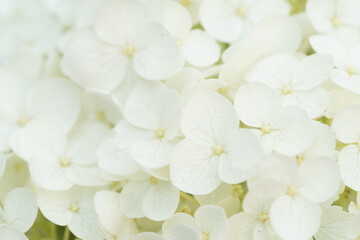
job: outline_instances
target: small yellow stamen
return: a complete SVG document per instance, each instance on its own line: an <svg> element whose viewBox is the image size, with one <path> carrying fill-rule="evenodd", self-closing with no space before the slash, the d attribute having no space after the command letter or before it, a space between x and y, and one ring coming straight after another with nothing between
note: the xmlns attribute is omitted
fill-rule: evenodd
<svg viewBox="0 0 360 240"><path fill-rule="evenodd" d="M182 5L186 7L189 6L192 2L192 0L182 0L181 3Z"/></svg>
<svg viewBox="0 0 360 240"><path fill-rule="evenodd" d="M267 221L269 218L270 217L266 214L262 213L263 214L258 215L258 220L263 223Z"/></svg>
<svg viewBox="0 0 360 240"><path fill-rule="evenodd" d="M227 95L229 90L229 88L227 87L222 87L218 89L218 92L222 95Z"/></svg>
<svg viewBox="0 0 360 240"><path fill-rule="evenodd" d="M134 54L135 50L135 48L133 46L129 45L128 45L123 49L123 53L124 52L126 56L130 57Z"/></svg>
<svg viewBox="0 0 360 240"><path fill-rule="evenodd" d="M165 136L165 129L161 128L159 128L155 130L155 135L156 137L161 139L162 138Z"/></svg>
<svg viewBox="0 0 360 240"><path fill-rule="evenodd" d="M79 206L77 204L73 203L72 203L70 207L70 209L73 213L77 213L79 210Z"/></svg>
<svg viewBox="0 0 360 240"><path fill-rule="evenodd" d="M28 117L24 116L23 116L19 118L18 121L18 125L23 126L24 126L28 123L30 119Z"/></svg>
<svg viewBox="0 0 360 240"><path fill-rule="evenodd" d="M271 132L271 130L272 130L270 125L266 124L262 126L261 130L263 134L267 134Z"/></svg>
<svg viewBox="0 0 360 240"><path fill-rule="evenodd" d="M356 72L354 68L352 67L348 67L346 70L349 75L351 76L352 75Z"/></svg>
<svg viewBox="0 0 360 240"><path fill-rule="evenodd" d="M181 209L180 212L181 212L191 215L192 214L192 210L188 205L184 205Z"/></svg>
<svg viewBox="0 0 360 240"><path fill-rule="evenodd" d="M334 17L331 21L333 26L336 28L340 26L341 25L341 21L338 17Z"/></svg>
<svg viewBox="0 0 360 240"><path fill-rule="evenodd" d="M182 45L182 41L178 39L176 39L176 42L179 47L183 46Z"/></svg>
<svg viewBox="0 0 360 240"><path fill-rule="evenodd" d="M152 176L149 178L149 182L152 184L157 184L159 180L158 178Z"/></svg>
<svg viewBox="0 0 360 240"><path fill-rule="evenodd" d="M303 156L298 156L297 154L296 159L298 166L300 166L304 161L304 160Z"/></svg>
<svg viewBox="0 0 360 240"><path fill-rule="evenodd" d="M293 186L289 186L287 189L287 195L288 195L292 197L294 197L297 193L297 187Z"/></svg>
<svg viewBox="0 0 360 240"><path fill-rule="evenodd" d="M291 87L290 86L286 84L286 85L283 86L281 92L282 90L282 94L284 95L287 95L291 93Z"/></svg>
<svg viewBox="0 0 360 240"><path fill-rule="evenodd" d="M63 157L60 161L61 168L62 167L68 167L71 163L70 159L66 157Z"/></svg>
<svg viewBox="0 0 360 240"><path fill-rule="evenodd" d="M210 240L209 234L208 233L204 233L203 231L202 236L202 240Z"/></svg>
<svg viewBox="0 0 360 240"><path fill-rule="evenodd" d="M233 185L232 188L232 195L239 198L239 197L243 195L244 191L243 187L239 184L235 184L237 185Z"/></svg>
<svg viewBox="0 0 360 240"><path fill-rule="evenodd" d="M245 17L247 13L247 12L246 8L242 7L241 7L237 9L236 13L241 17Z"/></svg>
<svg viewBox="0 0 360 240"><path fill-rule="evenodd" d="M214 154L219 155L223 153L223 146L220 144L218 144L213 148Z"/></svg>

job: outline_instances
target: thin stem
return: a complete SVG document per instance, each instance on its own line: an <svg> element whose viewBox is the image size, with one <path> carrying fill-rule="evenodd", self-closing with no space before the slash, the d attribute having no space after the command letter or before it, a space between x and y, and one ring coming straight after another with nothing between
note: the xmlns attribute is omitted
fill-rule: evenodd
<svg viewBox="0 0 360 240"><path fill-rule="evenodd" d="M63 240L69 240L70 238L70 232L68 227L66 227L64 231Z"/></svg>
<svg viewBox="0 0 360 240"><path fill-rule="evenodd" d="M51 226L51 231L52 239L57 239L57 229L56 224L52 223Z"/></svg>

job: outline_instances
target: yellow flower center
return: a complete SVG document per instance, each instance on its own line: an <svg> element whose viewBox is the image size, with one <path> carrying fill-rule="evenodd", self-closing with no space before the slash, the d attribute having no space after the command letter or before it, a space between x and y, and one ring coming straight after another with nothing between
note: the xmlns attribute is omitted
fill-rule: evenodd
<svg viewBox="0 0 360 240"><path fill-rule="evenodd" d="M221 144L217 144L213 149L214 154L219 155L223 153L223 146Z"/></svg>
<svg viewBox="0 0 360 240"><path fill-rule="evenodd" d="M70 209L73 213L77 213L79 210L79 206L77 204L73 203L72 205L71 203Z"/></svg>
<svg viewBox="0 0 360 240"><path fill-rule="evenodd" d="M202 240L209 240L210 238L208 233L204 233L203 231L202 236Z"/></svg>
<svg viewBox="0 0 360 240"><path fill-rule="evenodd" d="M354 74L355 73L355 69L352 67L348 67L346 70L347 72L350 76Z"/></svg>
<svg viewBox="0 0 360 240"><path fill-rule="evenodd" d="M282 90L282 94L284 95L287 95L291 93L291 87L290 86L286 84L286 85L283 86L281 92Z"/></svg>
<svg viewBox="0 0 360 240"><path fill-rule="evenodd" d="M192 0L182 0L181 3L182 5L186 7L189 6L192 2Z"/></svg>
<svg viewBox="0 0 360 240"><path fill-rule="evenodd" d="M247 13L247 12L246 8L242 7L238 8L236 11L237 15L239 15L241 17L245 17Z"/></svg>
<svg viewBox="0 0 360 240"><path fill-rule="evenodd" d="M263 223L267 221L269 218L270 217L266 214L262 213L263 214L258 215L258 220Z"/></svg>
<svg viewBox="0 0 360 240"><path fill-rule="evenodd" d="M159 128L155 130L155 135L156 137L161 139L162 138L165 136L165 130L161 128Z"/></svg>
<svg viewBox="0 0 360 240"><path fill-rule="evenodd" d="M341 21L338 17L334 17L331 21L333 26L336 28L340 26L341 25Z"/></svg>
<svg viewBox="0 0 360 240"><path fill-rule="evenodd" d="M288 195L292 197L294 197L297 193L297 187L293 186L289 186L287 189L287 195Z"/></svg>
<svg viewBox="0 0 360 240"><path fill-rule="evenodd" d="M135 48L133 46L129 45L128 45L123 49L123 53L124 52L126 56L130 57L134 54L135 50Z"/></svg>
<svg viewBox="0 0 360 240"><path fill-rule="evenodd" d="M218 89L218 92L222 95L227 95L229 88L227 87L222 87Z"/></svg>
<svg viewBox="0 0 360 240"><path fill-rule="evenodd" d="M180 212L181 212L191 215L192 214L192 210L188 205L184 205L181 209Z"/></svg>
<svg viewBox="0 0 360 240"><path fill-rule="evenodd" d="M152 184L157 184L159 180L158 178L152 176L149 178L149 182Z"/></svg>
<svg viewBox="0 0 360 240"><path fill-rule="evenodd" d="M270 125L266 124L262 126L261 130L263 134L267 134L271 132L271 130L272 130Z"/></svg>
<svg viewBox="0 0 360 240"><path fill-rule="evenodd" d="M23 126L24 126L28 123L30 119L28 117L24 116L23 116L19 118L18 121L18 125Z"/></svg>
<svg viewBox="0 0 360 240"><path fill-rule="evenodd" d="M63 157L60 161L61 168L62 167L68 167L71 163L70 159L66 157Z"/></svg>

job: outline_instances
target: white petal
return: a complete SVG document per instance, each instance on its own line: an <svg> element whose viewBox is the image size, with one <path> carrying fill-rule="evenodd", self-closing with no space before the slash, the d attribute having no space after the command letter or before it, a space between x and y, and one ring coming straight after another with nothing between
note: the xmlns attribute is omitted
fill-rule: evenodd
<svg viewBox="0 0 360 240"><path fill-rule="evenodd" d="M170 218L175 212L178 205L180 195L180 191L173 186L170 182L160 181L156 184L151 186L144 200L143 207L144 215L150 219L157 221L161 221Z"/></svg>
<svg viewBox="0 0 360 240"><path fill-rule="evenodd" d="M349 220L346 229L346 235L348 238L355 239L360 235L360 229L358 227L360 223L360 213L355 214L357 215L352 215Z"/></svg>
<svg viewBox="0 0 360 240"><path fill-rule="evenodd" d="M0 225L0 238L3 239L20 240L28 240L28 239L24 234L14 227L5 225Z"/></svg>
<svg viewBox="0 0 360 240"><path fill-rule="evenodd" d="M269 124L275 113L279 110L280 106L280 102L275 93L275 92L265 85L260 83L250 83L252 84L247 84L240 87L236 94L234 105L235 108L241 121L250 126L255 127L261 127L265 124Z"/></svg>
<svg viewBox="0 0 360 240"><path fill-rule="evenodd" d="M174 150L172 159L170 163L170 176L173 184L182 191L194 194L207 194L214 191L221 181L218 175L218 158L213 156L213 151L210 146L200 142L189 140L191 139L185 139L176 146Z"/></svg>
<svg viewBox="0 0 360 240"><path fill-rule="evenodd" d="M226 98L215 92L207 90L196 94L189 100L183 110L183 116L181 122L181 127L184 134L187 138L196 139L215 146L217 142L216 141L220 142L230 133L237 129L238 125L238 119L235 111L231 103Z"/></svg>
<svg viewBox="0 0 360 240"><path fill-rule="evenodd" d="M271 207L270 213L270 217L272 225L277 233L284 239L291 240L301 240L308 239L317 232L320 226L321 210L319 206L315 203L310 202L300 196L297 196L294 198L286 195L279 198L275 201Z"/></svg>
<svg viewBox="0 0 360 240"><path fill-rule="evenodd" d="M67 75L78 84L85 88L92 88L109 91L118 86L123 80L128 68L129 60L125 55L121 53L121 49L112 45L102 42L91 28L85 28L78 31L72 38L65 48L64 55L62 62L62 66L65 73Z"/></svg>
<svg viewBox="0 0 360 240"><path fill-rule="evenodd" d="M204 233L205 233L209 234L209 238L212 239L217 240L224 239L224 238L227 234L228 225L227 224L227 218L224 209L220 207L213 205L204 205L197 209L197 210L194 215L195 220L199 229Z"/></svg>
<svg viewBox="0 0 360 240"><path fill-rule="evenodd" d="M206 31L215 38L220 41L225 42L232 42L239 38L242 32L243 28L243 19L236 14L236 7L231 1L213 0L206 0L202 1L199 12L200 16L200 20Z"/></svg>
<svg viewBox="0 0 360 240"><path fill-rule="evenodd" d="M181 240L185 239L190 240L201 240L202 238L200 231L191 226L189 226L180 224L175 226L174 227L172 231L172 238L170 239L177 240Z"/></svg>
<svg viewBox="0 0 360 240"><path fill-rule="evenodd" d="M121 192L120 197L120 205L125 215L130 218L139 218L144 216L143 205L144 200L146 196L148 188L149 188L150 182L136 181L131 181L127 184L126 184Z"/></svg>
<svg viewBox="0 0 360 240"><path fill-rule="evenodd" d="M360 191L360 169L359 165L360 159L359 147L356 145L348 145L342 149L339 155L338 160L342 180L344 181L345 185L357 191Z"/></svg>
<svg viewBox="0 0 360 240"><path fill-rule="evenodd" d="M272 15L278 14L285 15L285 16L290 14L291 7L289 3L285 1L281 0L262 0L253 3L249 3L247 4L252 4L254 5L250 5L249 18L255 23L257 23L266 17Z"/></svg>
<svg viewBox="0 0 360 240"><path fill-rule="evenodd" d="M263 151L259 141L255 135L249 130L242 129L238 131L236 131L232 134L230 134L223 145L224 153L220 155L219 166L219 175L222 180L227 183L233 184L245 181L247 176L248 170L253 166L261 159L263 155Z"/></svg>
<svg viewBox="0 0 360 240"><path fill-rule="evenodd" d="M335 7L336 1L334 0L309 0L307 3L306 7L306 11L310 20L312 24L316 29L317 31L322 32L327 32L333 28L331 21L335 14Z"/></svg>
<svg viewBox="0 0 360 240"><path fill-rule="evenodd" d="M131 239L132 240L166 240L163 238L159 235L155 233L149 232L146 232L138 234Z"/></svg>
<svg viewBox="0 0 360 240"><path fill-rule="evenodd" d="M350 215L346 212L343 211L341 207L336 206L332 206L323 210L323 213L321 221L321 225L319 230L317 234L316 232L315 238L318 240L331 240L346 239L345 232L346 225L349 219Z"/></svg>
<svg viewBox="0 0 360 240"><path fill-rule="evenodd" d="M168 1L164 3L163 12L163 24L169 31L176 40L181 41L187 36L191 29L192 25L191 17L189 12L183 6L176 2L170 1Z"/></svg>
<svg viewBox="0 0 360 240"><path fill-rule="evenodd" d="M299 153L303 151L310 145L314 135L313 127L311 122L306 115L304 111L298 108L289 106L283 108L273 120L271 126L273 130L269 133L272 135L274 143L274 149L279 153L291 156Z"/></svg>
<svg viewBox="0 0 360 240"><path fill-rule="evenodd" d="M344 107L339 109L338 109L331 126L338 140L344 143L355 143L359 140L360 132L360 106L356 105L348 105Z"/></svg>
<svg viewBox="0 0 360 240"><path fill-rule="evenodd" d="M202 67L209 66L215 63L219 60L220 54L220 48L216 41L209 35L207 33L200 30L194 30L190 32L190 33L182 44L181 46L181 50L185 57L188 62L193 65L198 67Z"/></svg>
<svg viewBox="0 0 360 240"><path fill-rule="evenodd" d="M156 23L148 23L139 28L135 37L136 42L134 44L135 52L133 56L133 61L134 67L137 73L142 77L148 80L161 80L165 78L173 67L177 64L177 60L179 52L178 46L175 41L171 36L169 32L161 25Z"/></svg>
<svg viewBox="0 0 360 240"><path fill-rule="evenodd" d="M297 101L296 106L300 107L306 112L309 117L309 118L314 119L322 116L324 113L326 109L329 104L329 97L327 91L324 89L319 87L315 87L315 88L308 90L294 90L291 95L295 97ZM293 105L291 104L286 104L289 105Z"/></svg>
<svg viewBox="0 0 360 240"><path fill-rule="evenodd" d="M335 62L335 66L338 66L339 64L343 64L346 58L346 49L343 43L342 43L337 39L333 37L330 35L322 35L318 34L320 35L314 35L309 38L310 43L312 47L316 52L320 53L324 53L328 54L332 56ZM324 4L327 6L331 5L332 0L331 2L330 0L330 4Z"/></svg>
<svg viewBox="0 0 360 240"><path fill-rule="evenodd" d="M38 208L36 196L31 190L23 188L17 188L8 193L4 202L4 210L6 214L8 223L19 230L24 233L28 231L33 224L37 216Z"/></svg>
<svg viewBox="0 0 360 240"><path fill-rule="evenodd" d="M90 165L77 165L73 164L73 166L71 166L67 169L66 170L66 175L70 182L77 185L86 186L103 186L109 184L109 182L103 179L101 175L101 172L99 168L96 164Z"/></svg>
<svg viewBox="0 0 360 240"><path fill-rule="evenodd" d="M355 93L360 94L360 83L359 85L360 75L358 74L354 74L350 76L345 70L341 69L335 69L332 74L331 79L334 83L346 89Z"/></svg>
<svg viewBox="0 0 360 240"><path fill-rule="evenodd" d="M338 191L340 184L340 178L339 169L337 163L334 159L327 157L322 157L318 156L306 160L305 162L300 165L299 170L299 176L300 186L298 192L308 199L314 202L323 202L328 200L335 195Z"/></svg>
<svg viewBox="0 0 360 240"><path fill-rule="evenodd" d="M301 61L294 71L293 79L292 83L294 88L299 89L309 89L319 85L329 78L333 70L334 62L331 56L327 54L322 53L318 53L307 57Z"/></svg>
<svg viewBox="0 0 360 240"><path fill-rule="evenodd" d="M121 45L125 45L129 41L131 41L137 28L145 22L148 13L146 8L140 1L136 0L105 0L102 4L98 10L97 15L95 21L95 29L100 38L105 41L109 43Z"/></svg>
<svg viewBox="0 0 360 240"><path fill-rule="evenodd" d="M171 239L172 231L174 226L175 227L177 225L185 225L192 226L196 229L196 225L195 220L191 215L183 213L175 213L173 217L165 221L162 226L162 236L167 239Z"/></svg>
<svg viewBox="0 0 360 240"><path fill-rule="evenodd" d="M242 212L232 216L229 220L229 234L227 239L230 240L237 240L241 239L246 240L253 240L254 230L257 223L257 216L250 214L246 212Z"/></svg>

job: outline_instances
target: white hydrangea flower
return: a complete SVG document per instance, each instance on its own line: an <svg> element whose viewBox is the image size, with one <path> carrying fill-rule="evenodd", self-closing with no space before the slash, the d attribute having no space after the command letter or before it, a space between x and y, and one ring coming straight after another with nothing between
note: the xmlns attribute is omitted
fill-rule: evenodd
<svg viewBox="0 0 360 240"><path fill-rule="evenodd" d="M147 21L147 9L139 0L105 0L99 8L95 22L94 29L90 28L84 28L78 31L70 41L66 47L63 60L63 68L66 74L70 76L75 82L86 88L95 88L105 90L112 90L118 86L123 80L127 72L132 68L142 77L149 80L159 80L165 78L171 69L177 63L178 49L175 41L164 27L160 24Z"/></svg>
<svg viewBox="0 0 360 240"><path fill-rule="evenodd" d="M347 186L357 191L360 191L360 168L358 164L360 157L359 151L360 127L360 105L347 105L337 111L332 123L331 127L335 133L337 140L347 145L340 152L338 157L338 161L340 169L342 179Z"/></svg>
<svg viewBox="0 0 360 240"><path fill-rule="evenodd" d="M126 217L135 218L146 217L155 221L161 221L170 218L175 213L178 203L179 203L180 191L172 185L168 177L161 174L156 174L152 175L142 172L128 177L129 181L124 187L120 194L120 206Z"/></svg>
<svg viewBox="0 0 360 240"><path fill-rule="evenodd" d="M256 186L268 180L274 180L283 185L283 193L277 198L274 201L270 208L270 220L274 229L278 235L284 239L293 240L297 240L308 239L319 230L322 211L319 204L330 199L337 194L340 183L340 176L338 166L334 159L326 157L314 157L297 166L296 159L278 155L271 155L262 161L258 167L253 169L248 180L248 185L250 190Z"/></svg>
<svg viewBox="0 0 360 240"><path fill-rule="evenodd" d="M0 209L0 239L18 240L29 239L23 234L28 231L33 224L36 218L38 210L38 204L37 206L36 196L31 190L23 188L17 188L8 193Z"/></svg>
<svg viewBox="0 0 360 240"><path fill-rule="evenodd" d="M360 58L360 54L359 35L357 31L355 34L343 31L337 34L342 36L328 35L317 35L310 37L310 42L312 47L316 52L321 53L326 53L332 56L335 64L335 68L331 76L331 80L336 84L350 91L360 94L360 86L359 82L360 76L360 69L357 64Z"/></svg>
<svg viewBox="0 0 360 240"><path fill-rule="evenodd" d="M342 89L333 89L335 90L328 91L330 98L330 102L328 107L324 115L328 118L334 118L335 115L337 110L342 107L348 104L359 104L360 106L360 95L357 94L348 90Z"/></svg>
<svg viewBox="0 0 360 240"><path fill-rule="evenodd" d="M266 58L254 66L246 75L246 80L250 82L259 82L265 84L271 88L274 89L281 99L283 106L298 106L305 110L310 118L314 119L320 117L324 112L329 103L329 98L326 90L319 86L330 77L333 69L333 61L330 55L318 53L307 57L301 60L301 61L292 55L274 55Z"/></svg>
<svg viewBox="0 0 360 240"><path fill-rule="evenodd" d="M360 5L359 1L355 0L307 0L306 11L311 22L317 31L322 32L328 32L336 29L342 26L346 26L357 27L360 25L360 17L358 13L360 10Z"/></svg>
<svg viewBox="0 0 360 240"><path fill-rule="evenodd" d="M33 82L16 74L2 71L0 79L0 93L1 101L0 112L1 116L0 123L0 150L2 151L11 149L19 156L28 161L41 146L44 141L49 141L49 139L65 136L73 126L78 116L80 109L80 103L76 89L68 82L64 79L51 79Z"/></svg>
<svg viewBox="0 0 360 240"><path fill-rule="evenodd" d="M195 30L191 30L192 24L190 13L183 7L179 4L171 1L164 2L164 17L163 22L164 26L168 29L171 34L176 41L180 49L182 57L191 64L198 67L202 67L209 66L217 62L220 56L220 47L212 37L207 33L203 31L197 29Z"/></svg>
<svg viewBox="0 0 360 240"><path fill-rule="evenodd" d="M29 162L29 168L32 178L36 185L47 190L58 191L63 191L69 189L75 185L90 186L105 186L108 182L101 178L100 171L97 165L97 161L95 153L99 145L106 137L109 131L108 127L101 123L91 122L86 122L76 126L72 132L68 135L68 139L62 138L36 154Z"/></svg>
<svg viewBox="0 0 360 240"><path fill-rule="evenodd" d="M183 111L183 116L181 122L181 126L185 139L180 142L174 150L173 156L170 165L170 174L173 184L183 191L195 194L206 194L212 192L223 181L230 184L242 182L246 180L247 171L262 157L262 149L257 139L249 130L243 129L238 130L239 122L232 104L224 97L213 91L206 90L193 96L187 103Z"/></svg>
<svg viewBox="0 0 360 240"><path fill-rule="evenodd" d="M279 238L272 228L269 214L271 205L275 199L282 195L284 191L284 186L274 181L268 181L251 189L244 199L243 204L243 209L244 211L234 215L229 219L229 236L226 240L236 240L240 239L247 240L259 239L274 240L279 239Z"/></svg>
<svg viewBox="0 0 360 240"><path fill-rule="evenodd" d="M44 190L40 189L38 195L38 201L39 207L43 215L52 222L61 226L67 226L76 237L86 240L102 240L104 237L99 225L97 215L94 208L94 196L95 190L93 189L75 187L69 190L58 192Z"/></svg>
<svg viewBox="0 0 360 240"><path fill-rule="evenodd" d="M221 1L223 0L203 0L200 7L200 20L206 31L219 41L226 42L233 42L239 39L243 33L249 32L253 24L258 22L267 16L277 13L287 15L290 11L290 6L286 1L280 0L259 0L253 1L231 0Z"/></svg>
<svg viewBox="0 0 360 240"><path fill-rule="evenodd" d="M259 138L263 146L266 153L270 153L274 150L279 153L287 155L295 155L300 153L303 151L310 145L313 138L313 127L311 122L308 118L303 110L297 107L291 106L282 107L280 99L272 89L261 83L250 83L240 87L236 95L234 103L235 108L239 116L240 120L248 126L254 128L252 130Z"/></svg>
<svg viewBox="0 0 360 240"><path fill-rule="evenodd" d="M196 210L193 217L187 214L181 213L176 213L172 218L165 221L162 227L162 234L165 239L170 240L185 240L183 239L192 240L226 240L228 233L228 224L226 215L223 209L217 206L211 205L203 205Z"/></svg>
<svg viewBox="0 0 360 240"><path fill-rule="evenodd" d="M120 207L120 196L117 192L107 191L103 190L96 193L94 197L94 204L96 213L99 217L99 221L104 230L105 233L109 233L107 239L111 239L115 240L117 239L128 240L137 232L137 228L133 220L125 217Z"/></svg>

